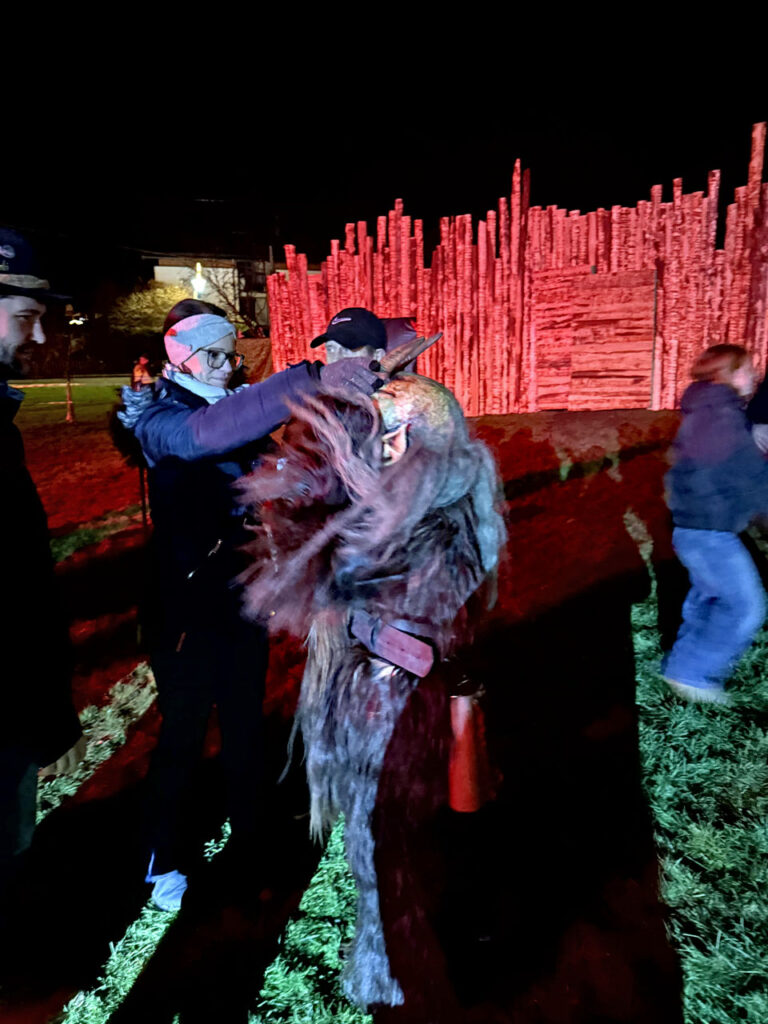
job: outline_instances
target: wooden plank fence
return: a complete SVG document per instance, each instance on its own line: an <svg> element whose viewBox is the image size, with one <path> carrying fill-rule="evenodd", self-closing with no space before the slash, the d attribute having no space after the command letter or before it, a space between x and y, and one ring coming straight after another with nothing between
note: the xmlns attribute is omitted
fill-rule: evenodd
<svg viewBox="0 0 768 1024"><path fill-rule="evenodd" d="M761 371L768 355L768 185L762 182L766 123L754 125L748 179L727 209L724 249L716 249L720 171L710 171L706 192L683 193L682 179L674 179L671 201L662 202L662 185L652 186L648 201L589 212L529 206L529 174L516 162L510 195L473 228L471 215L440 219L440 240L426 265L422 222L404 214L402 200L377 220L375 238L364 221L346 225L344 241L335 240L319 274L309 274L306 256L286 245L287 275L275 274L267 278L274 369L308 357L308 340L325 330L332 315L345 306L365 306L383 317L412 316L421 334L443 330L445 339L419 359L419 370L451 387L469 415L550 409L675 408L688 381L688 370L696 354L708 344L731 342L747 345Z"/></svg>

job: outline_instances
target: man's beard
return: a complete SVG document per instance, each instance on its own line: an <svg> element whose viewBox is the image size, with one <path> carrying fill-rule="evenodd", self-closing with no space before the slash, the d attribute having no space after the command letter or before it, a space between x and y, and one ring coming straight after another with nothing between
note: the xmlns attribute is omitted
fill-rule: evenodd
<svg viewBox="0 0 768 1024"><path fill-rule="evenodd" d="M17 348L11 358L10 363L2 368L6 374L6 379L13 379L26 377L33 364L34 342L25 342Z"/></svg>

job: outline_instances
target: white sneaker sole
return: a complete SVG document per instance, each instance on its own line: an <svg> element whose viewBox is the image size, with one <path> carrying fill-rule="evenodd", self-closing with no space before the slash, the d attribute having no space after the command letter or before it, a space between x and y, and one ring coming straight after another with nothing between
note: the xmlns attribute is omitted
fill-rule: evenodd
<svg viewBox="0 0 768 1024"><path fill-rule="evenodd" d="M692 686L664 677L667 685L676 695L691 703L714 703L722 705L728 705L732 703L732 699L724 689L712 687L708 688Z"/></svg>

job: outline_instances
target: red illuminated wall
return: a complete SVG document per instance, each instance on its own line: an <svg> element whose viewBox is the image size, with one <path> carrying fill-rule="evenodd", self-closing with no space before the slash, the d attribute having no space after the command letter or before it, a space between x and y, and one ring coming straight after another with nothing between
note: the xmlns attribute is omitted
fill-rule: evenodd
<svg viewBox="0 0 768 1024"><path fill-rule="evenodd" d="M382 316L414 316L420 333L445 332L444 340L419 359L419 370L451 386L470 415L551 409L674 408L686 384L693 357L706 345L724 341L747 344L761 370L766 366L766 293L768 289L768 185L762 183L766 124L754 125L747 186L738 188L727 212L724 249L715 249L720 171L709 173L707 192L683 193L682 179L674 179L672 201L662 202L662 185L634 207L589 212L529 206L529 175L515 164L510 199L503 198L473 230L471 215L440 219L440 241L426 266L422 222L404 214L401 200L387 216L378 217L375 238L368 235L366 222L347 224L344 243L334 239L320 275L308 275L306 257L285 246L288 277L275 273L268 280L274 369L308 357L308 341L325 329L331 316L345 306L364 305Z"/></svg>

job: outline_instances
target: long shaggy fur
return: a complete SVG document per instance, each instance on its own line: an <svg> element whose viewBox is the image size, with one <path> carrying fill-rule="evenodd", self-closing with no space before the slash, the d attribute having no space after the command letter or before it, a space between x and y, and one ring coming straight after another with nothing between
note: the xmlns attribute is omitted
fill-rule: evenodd
<svg viewBox="0 0 768 1024"><path fill-rule="evenodd" d="M419 679L375 657L348 634L351 612L360 608L387 621L407 620L410 631L430 638L444 658L466 634L461 610L469 597L495 569L505 530L497 508L498 488L495 466L485 446L469 438L462 418L451 442L430 445L428 436L410 447L398 463L382 466L378 414L370 398L321 394L296 407L279 450L241 484L243 498L259 520L250 549L254 568L245 576L247 612L308 641L308 655L297 716L306 747L312 832L320 837L343 812L347 853L359 890L356 934L345 972L345 991L360 1005L401 1003L402 991L390 972L380 917L371 820L384 756L401 712Z"/></svg>

